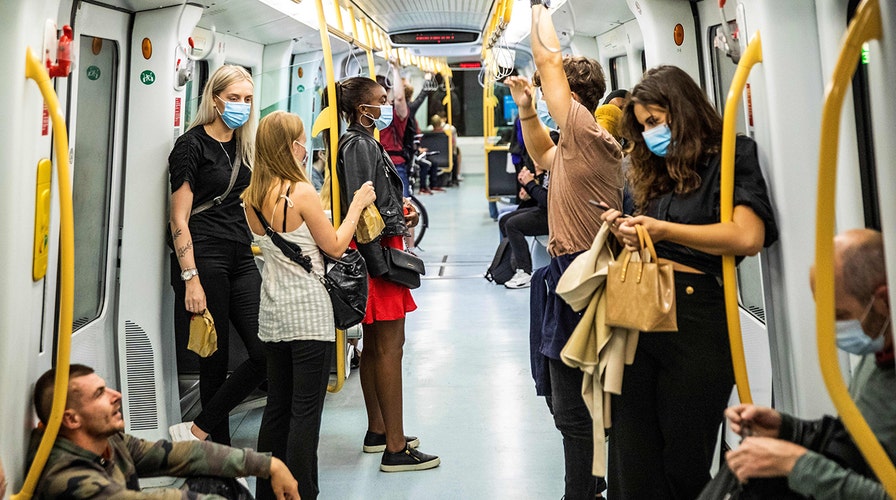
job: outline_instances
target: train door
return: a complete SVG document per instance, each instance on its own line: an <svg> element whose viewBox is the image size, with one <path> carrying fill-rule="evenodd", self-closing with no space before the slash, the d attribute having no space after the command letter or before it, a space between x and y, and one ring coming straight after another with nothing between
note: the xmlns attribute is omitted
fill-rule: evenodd
<svg viewBox="0 0 896 500"><path fill-rule="evenodd" d="M69 126L72 149L72 177L75 230L75 286L72 361L90 365L114 387L121 387L117 367L116 330L118 303L118 269L123 160L125 90L127 65L129 16L125 13L82 2L77 10L74 23L75 37L73 43L78 64L71 75L68 92Z"/></svg>

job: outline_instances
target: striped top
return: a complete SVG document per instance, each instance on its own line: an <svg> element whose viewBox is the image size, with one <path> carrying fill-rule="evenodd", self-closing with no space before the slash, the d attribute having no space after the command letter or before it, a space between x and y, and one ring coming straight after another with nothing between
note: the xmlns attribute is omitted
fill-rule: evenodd
<svg viewBox="0 0 896 500"><path fill-rule="evenodd" d="M316 276L324 273L323 257L307 226L304 222L300 227L293 231L279 234L286 240L300 245L303 254L311 258L314 273L310 273L286 257L267 235L262 236L254 235L264 257L259 317L259 338L265 342L277 342L303 340L335 341L335 326L332 306L328 293Z"/></svg>

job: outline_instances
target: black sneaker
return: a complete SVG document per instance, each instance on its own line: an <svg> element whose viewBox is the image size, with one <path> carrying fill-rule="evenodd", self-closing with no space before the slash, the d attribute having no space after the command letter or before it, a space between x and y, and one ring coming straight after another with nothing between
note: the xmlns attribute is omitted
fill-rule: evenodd
<svg viewBox="0 0 896 500"><path fill-rule="evenodd" d="M386 434L378 434L368 431L367 432L364 439L363 450L366 453L378 453L386 451ZM413 448L417 448L420 443L419 438L412 436L405 436L407 446Z"/></svg>
<svg viewBox="0 0 896 500"><path fill-rule="evenodd" d="M399 472L406 471L425 470L437 467L440 463L439 457L432 455L425 454L407 445L404 450L396 453L384 452L381 462L380 470L386 472Z"/></svg>

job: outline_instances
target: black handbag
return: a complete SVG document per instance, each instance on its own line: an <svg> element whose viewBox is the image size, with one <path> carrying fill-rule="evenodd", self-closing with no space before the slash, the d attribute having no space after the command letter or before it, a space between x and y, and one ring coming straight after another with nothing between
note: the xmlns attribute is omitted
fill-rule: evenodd
<svg viewBox="0 0 896 500"><path fill-rule="evenodd" d="M299 245L287 241L278 233L273 230L260 212L253 208L266 233L272 241L290 260L304 268L308 272L315 275L328 292L333 307L335 326L339 329L344 330L360 323L365 316L368 293L367 269L364 260L359 252L348 248L341 258L335 259L324 254L326 272L322 275L314 273L310 258L303 254Z"/></svg>
<svg viewBox="0 0 896 500"><path fill-rule="evenodd" d="M386 279L393 282L412 289L418 288L421 283L421 275L425 274L425 269L423 261L419 258L408 252L399 249L388 247L383 247L383 251L385 259L388 264L388 271L382 276Z"/></svg>
<svg viewBox="0 0 896 500"><path fill-rule="evenodd" d="M381 277L387 280L412 289L417 289L421 285L420 276L425 273L425 267L422 260L410 253L396 248L382 246L379 239L370 243L357 245L359 251L364 258L369 275L375 277Z"/></svg>

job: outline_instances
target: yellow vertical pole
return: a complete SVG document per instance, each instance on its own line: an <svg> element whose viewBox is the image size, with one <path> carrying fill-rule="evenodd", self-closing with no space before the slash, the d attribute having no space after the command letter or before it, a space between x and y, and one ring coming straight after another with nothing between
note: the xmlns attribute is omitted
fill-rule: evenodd
<svg viewBox="0 0 896 500"><path fill-rule="evenodd" d="M56 371L53 402L47 426L20 492L11 496L12 500L29 500L32 496L57 437L65 408L69 379L74 291L74 235L72 189L69 159L69 150L65 118L46 69L41 60L27 47L25 75L37 83L48 109L53 128L53 138L57 172L60 212L60 262L58 335L55 365Z"/></svg>
<svg viewBox="0 0 896 500"><path fill-rule="evenodd" d="M338 104L336 100L335 73L327 23L325 16L322 0L317 0L318 19L327 80L327 92L329 105L321 111L321 115L318 119L322 127L328 128L330 141L330 161L328 166L330 175L331 189L331 212L334 226L338 228L341 222L341 205L339 181L335 171L337 156L339 134L338 125ZM328 392L338 392L344 386L345 372L345 331L337 329L336 334L336 359L337 375L335 385L328 385Z"/></svg>
<svg viewBox="0 0 896 500"><path fill-rule="evenodd" d="M756 32L747 47L739 63L728 93L724 112L721 159L720 202L720 218L723 223L733 221L734 166L736 123L738 104L751 69L756 64L762 61L762 48L760 34ZM737 286L735 264L735 257L731 255L722 255L724 292L730 349L735 378L740 402L745 404L752 403L752 398L746 366L737 295Z"/></svg>

